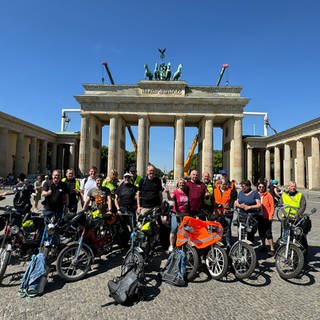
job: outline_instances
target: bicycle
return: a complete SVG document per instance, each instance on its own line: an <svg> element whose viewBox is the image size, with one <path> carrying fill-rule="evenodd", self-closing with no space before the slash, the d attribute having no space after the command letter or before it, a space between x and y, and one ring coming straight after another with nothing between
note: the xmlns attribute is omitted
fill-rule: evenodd
<svg viewBox="0 0 320 320"><path fill-rule="evenodd" d="M276 269L281 278L286 279L296 278L301 272L303 268L305 258L303 257L307 254L308 246L306 238L306 234L311 230L311 223L310 216L317 211L314 207L309 214L305 213L298 215L292 215L292 209L296 212L297 208L287 205L277 207L277 218L282 224L282 233L277 242L278 246L275 253L275 261Z"/></svg>
<svg viewBox="0 0 320 320"><path fill-rule="evenodd" d="M236 219L233 224L237 226L238 234L238 239L231 247L229 252L229 256L231 260L231 264L233 268L236 278L241 279L249 278L253 272L255 268L257 261L256 254L251 242L247 239L247 233L252 231L257 226L257 222L253 217L252 213L242 213L238 208L234 210L237 211L237 215Z"/></svg>

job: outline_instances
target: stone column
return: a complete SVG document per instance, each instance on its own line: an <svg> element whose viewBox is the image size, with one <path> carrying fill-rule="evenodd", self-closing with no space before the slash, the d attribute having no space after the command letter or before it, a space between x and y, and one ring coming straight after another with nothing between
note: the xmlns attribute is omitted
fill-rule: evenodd
<svg viewBox="0 0 320 320"><path fill-rule="evenodd" d="M270 153L270 149L266 149L265 152L265 178L269 181L271 178L271 162Z"/></svg>
<svg viewBox="0 0 320 320"><path fill-rule="evenodd" d="M311 153L312 157L311 174L309 175L311 183L310 184L309 188L312 189L319 189L320 187L320 165L319 142L319 138L318 136L315 136L311 137Z"/></svg>
<svg viewBox="0 0 320 320"><path fill-rule="evenodd" d="M146 154L147 150L146 145L147 147L146 132L146 120L147 122L146 116L139 116L138 123L138 135L137 156L137 174L143 176L145 175L146 169Z"/></svg>
<svg viewBox="0 0 320 320"><path fill-rule="evenodd" d="M174 135L175 133L174 142L174 179L176 180L184 176L184 118L183 116L181 117L177 117L175 121L175 126Z"/></svg>
<svg viewBox="0 0 320 320"><path fill-rule="evenodd" d="M149 118L146 118L146 150L145 154L146 168L149 165L150 161L150 157L149 153L150 147L150 122Z"/></svg>
<svg viewBox="0 0 320 320"><path fill-rule="evenodd" d="M42 140L41 143L40 164L40 172L42 173L46 173L47 165L47 142L46 140Z"/></svg>
<svg viewBox="0 0 320 320"><path fill-rule="evenodd" d="M247 179L251 181L252 183L253 175L253 159L252 154L253 156L253 150L251 146L247 146Z"/></svg>
<svg viewBox="0 0 320 320"><path fill-rule="evenodd" d="M16 151L16 157L15 170L17 175L21 173L27 173L25 172L24 163L24 135L23 133L19 133L17 134Z"/></svg>
<svg viewBox="0 0 320 320"><path fill-rule="evenodd" d="M89 143L89 138L88 140L89 134L89 126L88 122L89 120L87 115L81 115L82 119L81 120L81 132L80 136L79 157L79 169L82 174L86 173L89 169L89 147L88 149Z"/></svg>
<svg viewBox="0 0 320 320"><path fill-rule="evenodd" d="M31 137L30 150L30 156L29 171L32 175L33 174L37 173L38 166L37 149L37 138L35 137Z"/></svg>
<svg viewBox="0 0 320 320"><path fill-rule="evenodd" d="M242 139L242 118L235 118L234 123L234 134L233 141L234 139L233 149L231 153L231 157L234 158L232 162L233 166L230 170L231 171L230 178L235 180L239 182L243 179L243 174L242 170L243 162Z"/></svg>
<svg viewBox="0 0 320 320"><path fill-rule="evenodd" d="M56 170L57 164L57 145L56 143L52 143L52 147L51 164L50 171L52 172L55 168Z"/></svg>
<svg viewBox="0 0 320 320"><path fill-rule="evenodd" d="M200 174L202 175L203 172L208 172L212 178L213 168L213 119L211 118L206 118L203 120L204 128L203 142L202 153L202 163L201 168L202 166L202 171Z"/></svg>
<svg viewBox="0 0 320 320"><path fill-rule="evenodd" d="M108 158L108 162L107 173L109 174L110 170L115 169L117 169L118 153L117 147L118 135L119 117L117 116L113 116L110 118L109 127L109 137Z"/></svg>
<svg viewBox="0 0 320 320"><path fill-rule="evenodd" d="M1 176L6 177L9 172L9 163L7 158L8 152L8 129L6 128L0 128L0 173Z"/></svg>
<svg viewBox="0 0 320 320"><path fill-rule="evenodd" d="M297 187L300 188L305 188L305 175L304 150L304 146L302 140L297 140L296 145L296 156L297 154L296 163L296 172L297 174L296 179Z"/></svg>
<svg viewBox="0 0 320 320"><path fill-rule="evenodd" d="M284 151L283 170L283 184L285 185L289 184L288 183L291 179L291 152L290 145L287 143L285 143L284 146Z"/></svg>
<svg viewBox="0 0 320 320"><path fill-rule="evenodd" d="M71 143L69 146L69 168L71 168L75 169L75 143Z"/></svg>
<svg viewBox="0 0 320 320"><path fill-rule="evenodd" d="M280 148L276 146L274 149L274 179L278 180L279 182L279 184L281 184L280 177L281 177L281 173L280 156Z"/></svg>

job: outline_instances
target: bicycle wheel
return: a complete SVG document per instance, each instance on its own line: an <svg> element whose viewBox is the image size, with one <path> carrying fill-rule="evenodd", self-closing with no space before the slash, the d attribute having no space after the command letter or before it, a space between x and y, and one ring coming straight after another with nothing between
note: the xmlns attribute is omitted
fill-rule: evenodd
<svg viewBox="0 0 320 320"><path fill-rule="evenodd" d="M235 274L236 278L240 279L244 279L250 277L255 268L256 264L256 255L254 250L252 246L247 243L242 241L237 241L232 247L229 254L231 259L231 261Z"/></svg>
<svg viewBox="0 0 320 320"><path fill-rule="evenodd" d="M196 249L190 245L188 244L187 244L182 247L182 248L186 255L186 277L188 281L191 281L195 279L199 266L199 255Z"/></svg>
<svg viewBox="0 0 320 320"><path fill-rule="evenodd" d="M286 245L284 244L279 247L276 253L275 260L276 269L282 279L290 279L295 277L299 275L302 270L304 263L304 256L302 250L294 244L290 244L287 256L286 255Z"/></svg>
<svg viewBox="0 0 320 320"><path fill-rule="evenodd" d="M126 254L122 265L121 268L121 274L124 274L131 268L142 270L144 266L144 259L142 255L135 249L130 249Z"/></svg>
<svg viewBox="0 0 320 320"><path fill-rule="evenodd" d="M222 248L218 246L212 246L207 254L206 259L205 261L209 272L213 279L218 280L220 279L226 274L228 266L228 259L226 251Z"/></svg>
<svg viewBox="0 0 320 320"><path fill-rule="evenodd" d="M11 250L8 250L8 244L3 244L5 245L1 248L0 249L0 284L3 277L4 275L7 267L9 263L11 255Z"/></svg>
<svg viewBox="0 0 320 320"><path fill-rule="evenodd" d="M57 270L58 275L62 278L69 282L77 281L84 278L88 272L90 268L92 261L92 256L89 250L84 246L81 247L80 252L76 259L76 254L78 249L79 243L72 243L67 246L59 253L56 264Z"/></svg>

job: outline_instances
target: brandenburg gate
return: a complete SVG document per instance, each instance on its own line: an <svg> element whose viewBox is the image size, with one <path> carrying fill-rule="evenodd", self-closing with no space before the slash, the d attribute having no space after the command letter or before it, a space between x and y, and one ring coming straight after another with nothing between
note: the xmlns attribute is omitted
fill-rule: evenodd
<svg viewBox="0 0 320 320"><path fill-rule="evenodd" d="M242 129L243 109L250 100L240 96L242 88L230 86L226 87L212 86L189 86L185 81L146 80L139 82L135 85L100 85L88 84L84 85L84 94L75 97L80 104L81 122L81 128L79 154L79 168L82 173L87 172L90 166L100 164L100 149L102 142L102 128L105 124L109 126L108 161L108 171L115 167L121 175L124 170L125 138L126 125L138 125L137 152L137 171L139 175L144 175L149 161L149 138L151 126L174 126L174 179L184 176L184 157L185 151L184 141L185 127L198 127L199 133L198 149L199 155L199 171L213 173L213 157L214 127L222 128L223 162L223 167L229 170L229 176L238 181L243 179L243 160Z"/></svg>

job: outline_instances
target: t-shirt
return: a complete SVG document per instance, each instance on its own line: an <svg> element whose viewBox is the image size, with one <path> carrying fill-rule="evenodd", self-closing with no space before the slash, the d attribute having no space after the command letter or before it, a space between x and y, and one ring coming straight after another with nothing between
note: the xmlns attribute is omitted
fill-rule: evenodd
<svg viewBox="0 0 320 320"><path fill-rule="evenodd" d="M252 192L245 193L242 191L239 192L238 197L238 203L241 204L245 204L249 206L255 205L257 203L256 200L259 200L260 202L260 197L258 192L254 190L250 191ZM262 213L261 209L255 209L248 211L246 211L242 209L239 210L243 213L253 212L252 213Z"/></svg>
<svg viewBox="0 0 320 320"><path fill-rule="evenodd" d="M195 182L187 181L186 184L187 188L187 192L189 199L189 209L193 211L197 211L200 210L203 206L205 194L207 190L206 186L203 182L199 181Z"/></svg>
<svg viewBox="0 0 320 320"><path fill-rule="evenodd" d="M148 177L144 177L140 182L139 185L140 199L140 203L141 207L146 208L152 208L158 206L162 205L161 204L160 192L162 191L162 185L161 181L158 177L154 177L151 181Z"/></svg>
<svg viewBox="0 0 320 320"><path fill-rule="evenodd" d="M189 199L187 194L181 190L179 189L175 189L174 191L173 189L172 196L176 197L175 198L175 205L173 209L173 212L178 213L187 213L188 211L189 206L188 205Z"/></svg>
<svg viewBox="0 0 320 320"><path fill-rule="evenodd" d="M137 190L138 190L136 186L131 183L123 183L116 189L115 194L118 196L119 200L120 207L124 207L133 209L134 208L136 207L136 201L135 197Z"/></svg>
<svg viewBox="0 0 320 320"><path fill-rule="evenodd" d="M96 183L95 178L91 178L89 175L89 177L82 179L80 185L80 190L84 190L83 200L84 199L85 201L89 190L96 187Z"/></svg>
<svg viewBox="0 0 320 320"><path fill-rule="evenodd" d="M95 208L99 209L102 213L105 213L107 210L108 209L107 204L107 199L108 195L111 195L110 190L106 187L101 187L101 189L99 189L95 187L95 188L90 189L87 195L92 201L92 207Z"/></svg>
<svg viewBox="0 0 320 320"><path fill-rule="evenodd" d="M52 194L49 196L45 197L44 204L45 209L47 209L53 211L59 210L59 211L63 209L64 201L64 195L69 193L68 192L67 186L65 182L60 181L57 185L52 182L54 181L48 181L50 182L45 182L43 186L43 191L47 191L52 190Z"/></svg>

